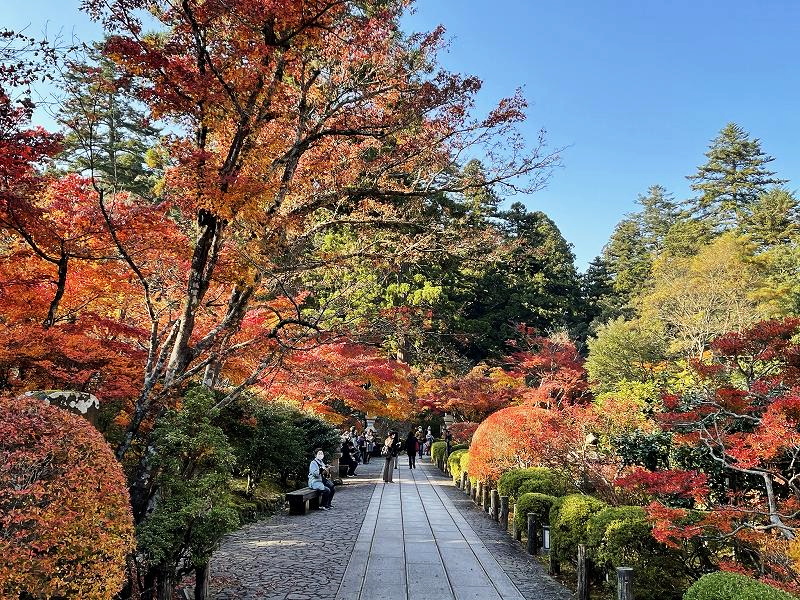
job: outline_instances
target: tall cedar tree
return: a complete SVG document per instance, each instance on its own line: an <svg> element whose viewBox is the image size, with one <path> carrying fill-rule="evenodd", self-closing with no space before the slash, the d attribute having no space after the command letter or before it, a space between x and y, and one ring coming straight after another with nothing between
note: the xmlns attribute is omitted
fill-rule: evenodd
<svg viewBox="0 0 800 600"><path fill-rule="evenodd" d="M687 177L692 183L691 188L700 194L690 202L689 208L695 218L707 221L717 231L725 231L740 224L752 210L760 195L768 190L770 186L780 185L787 181L774 177L775 173L766 167L774 158L764 153L759 138L751 139L749 133L735 123L728 123L713 141L706 155L708 161L699 167L697 173Z"/></svg>
<svg viewBox="0 0 800 600"><path fill-rule="evenodd" d="M159 130L151 124L143 106L135 102L128 93L130 78L122 75L111 60L99 54L99 50L95 49L88 53L84 61L70 61L61 83L64 96L56 119L65 131L64 148L60 158L65 169L92 178L96 184L108 190L127 191L141 198L153 201L159 174L147 165L156 157L155 148L159 141Z"/></svg>

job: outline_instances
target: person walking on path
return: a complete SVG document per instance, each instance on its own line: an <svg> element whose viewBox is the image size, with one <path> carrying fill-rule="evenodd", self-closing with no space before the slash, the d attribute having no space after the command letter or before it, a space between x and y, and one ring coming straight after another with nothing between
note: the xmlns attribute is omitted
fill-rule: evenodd
<svg viewBox="0 0 800 600"><path fill-rule="evenodd" d="M374 450L375 440L375 436L373 431L371 428L367 428L365 436L366 448L366 453L365 464L369 463Z"/></svg>
<svg viewBox="0 0 800 600"><path fill-rule="evenodd" d="M315 458L310 462L308 478L308 487L322 491L322 498L320 504L320 510L331 510L331 502L335 492L333 483L325 477L329 470L328 466L324 462L324 451L320 448L315 449Z"/></svg>
<svg viewBox="0 0 800 600"><path fill-rule="evenodd" d="M418 449L418 443L417 439L413 430L411 430L405 442L405 449L408 456L409 462L409 468L414 470L416 456Z"/></svg>
<svg viewBox="0 0 800 600"><path fill-rule="evenodd" d="M418 444L418 448L419 458L421 459L423 455L423 451L425 439L425 436L423 431L422 426L418 426L416 432L415 436L417 440Z"/></svg>
<svg viewBox="0 0 800 600"><path fill-rule="evenodd" d="M393 464L397 456L397 446L396 442L397 434L395 431L391 431L388 435L384 442L382 453L384 456L385 462L383 470L383 481L386 483L393 483L393 472L394 468Z"/></svg>

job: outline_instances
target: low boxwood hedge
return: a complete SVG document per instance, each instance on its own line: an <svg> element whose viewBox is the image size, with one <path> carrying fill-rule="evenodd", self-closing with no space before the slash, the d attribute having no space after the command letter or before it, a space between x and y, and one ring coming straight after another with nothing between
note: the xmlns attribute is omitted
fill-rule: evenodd
<svg viewBox="0 0 800 600"><path fill-rule="evenodd" d="M575 564L577 560L577 545L586 544L588 523L592 516L607 507L606 503L593 497L580 494L573 494L556 499L551 508L549 517L551 528L551 551L559 561L568 562Z"/></svg>
<svg viewBox="0 0 800 600"><path fill-rule="evenodd" d="M461 448L452 452L448 458L449 469L454 481L460 482L462 471L461 460L463 455L469 451L465 448Z"/></svg>
<svg viewBox="0 0 800 600"><path fill-rule="evenodd" d="M537 493L524 493L519 496L514 506L514 525L515 531L527 532L527 513L535 513L540 525L545 525L549 524L549 513L553 503L557 499L553 496Z"/></svg>
<svg viewBox="0 0 800 600"><path fill-rule="evenodd" d="M430 451L431 459L434 464L438 464L439 461L444 459L446 448L446 442L442 441L436 441L431 444Z"/></svg>
<svg viewBox="0 0 800 600"><path fill-rule="evenodd" d="M599 571L609 571L617 567L630 567L634 569L633 592L634 598L658 598L662 600L679 600L688 584L688 579L684 564L678 552L656 541L652 536L652 526L648 521L645 509L638 506L606 507L588 518L586 543L589 554ZM613 577L610 582L616 583Z"/></svg>
<svg viewBox="0 0 800 600"><path fill-rule="evenodd" d="M683 600L796 600L795 596L751 578L739 574L724 572L715 572L703 576L690 587L683 596Z"/></svg>
<svg viewBox="0 0 800 600"><path fill-rule="evenodd" d="M498 481L498 491L501 496L509 496L512 502L523 493L531 492L556 496L563 495L565 491L560 476L550 469L543 467L536 467L532 468L511 469L502 474Z"/></svg>

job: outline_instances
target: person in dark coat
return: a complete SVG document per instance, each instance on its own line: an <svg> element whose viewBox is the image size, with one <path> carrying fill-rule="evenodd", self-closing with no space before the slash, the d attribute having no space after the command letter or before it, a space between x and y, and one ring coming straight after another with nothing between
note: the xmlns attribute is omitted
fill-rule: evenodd
<svg viewBox="0 0 800 600"><path fill-rule="evenodd" d="M405 441L404 448L408 456L409 462L409 468L411 469L415 468L415 460L417 452L419 448L419 444L414 431L412 429L409 433Z"/></svg>
<svg viewBox="0 0 800 600"><path fill-rule="evenodd" d="M341 455L340 463L348 466L347 476L354 476L357 463L357 461L355 457L356 449L352 442L350 441L349 437L345 437L341 449Z"/></svg>

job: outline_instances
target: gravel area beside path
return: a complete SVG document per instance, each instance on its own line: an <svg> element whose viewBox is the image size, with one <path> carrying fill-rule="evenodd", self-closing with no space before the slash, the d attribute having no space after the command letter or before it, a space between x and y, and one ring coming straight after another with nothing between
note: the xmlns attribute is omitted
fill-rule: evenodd
<svg viewBox="0 0 800 600"><path fill-rule="evenodd" d="M337 487L331 511L311 510L307 515L289 516L287 511L273 516L266 520L250 524L226 537L212 559L211 568L212 579L211 587L215 600L334 600L352 551L383 464L383 459L374 459L367 465L359 465L355 477L345 479L344 485Z"/></svg>

